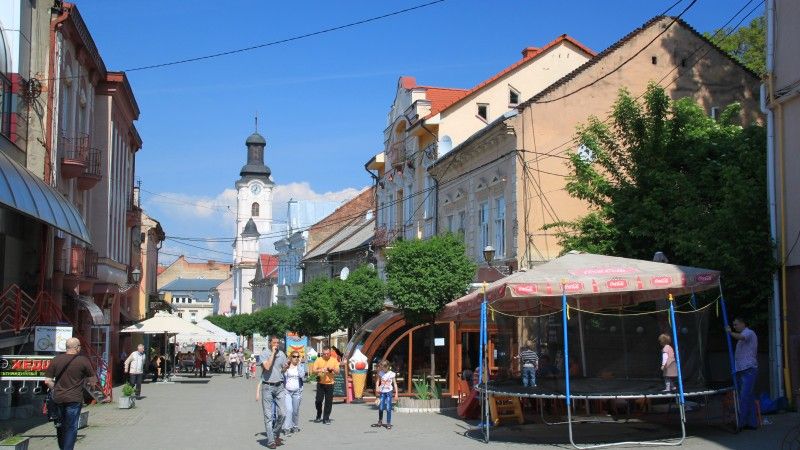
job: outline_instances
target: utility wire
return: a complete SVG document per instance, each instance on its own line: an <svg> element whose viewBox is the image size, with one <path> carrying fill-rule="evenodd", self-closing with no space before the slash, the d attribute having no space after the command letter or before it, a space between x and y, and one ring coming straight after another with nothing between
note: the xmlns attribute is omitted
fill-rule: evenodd
<svg viewBox="0 0 800 450"><path fill-rule="evenodd" d="M282 44L353 27L399 15L416 10L432 6L439 3L443 3L446 0L436 0L430 2L399 10L385 14L317 31L294 36L282 39L241 48L195 57L178 60L162 63L129 68L123 71L127 72L142 71L211 59L255 50L258 49Z"/></svg>

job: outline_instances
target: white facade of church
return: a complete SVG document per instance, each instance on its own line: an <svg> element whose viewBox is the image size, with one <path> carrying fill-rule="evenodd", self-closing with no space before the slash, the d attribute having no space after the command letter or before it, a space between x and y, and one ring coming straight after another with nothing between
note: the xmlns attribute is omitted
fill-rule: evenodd
<svg viewBox="0 0 800 450"><path fill-rule="evenodd" d="M236 239L233 245L233 298L231 306L231 314L246 314L253 312L253 292L249 282L255 278L256 264L259 256L260 238L272 230L272 200L274 185L269 167L264 164L265 139L259 133L254 133L246 140L247 152L247 163L240 172L241 177L235 184L237 190Z"/></svg>

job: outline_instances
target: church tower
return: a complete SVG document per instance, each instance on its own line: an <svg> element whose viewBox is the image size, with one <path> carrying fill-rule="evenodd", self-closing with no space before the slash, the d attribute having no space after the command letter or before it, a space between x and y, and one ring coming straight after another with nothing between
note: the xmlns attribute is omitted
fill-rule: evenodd
<svg viewBox="0 0 800 450"><path fill-rule="evenodd" d="M240 171L240 177L235 184L237 192L236 231L233 260L234 294L232 307L236 308L236 314L251 313L253 294L249 282L255 278L255 269L259 254L260 236L270 232L272 228L272 200L274 185L269 167L264 164L264 155L266 140L256 131L246 139L247 161Z"/></svg>

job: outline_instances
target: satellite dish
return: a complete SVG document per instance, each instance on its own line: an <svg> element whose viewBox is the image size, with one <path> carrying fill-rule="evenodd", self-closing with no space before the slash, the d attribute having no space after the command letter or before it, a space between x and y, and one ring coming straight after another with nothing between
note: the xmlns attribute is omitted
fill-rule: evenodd
<svg viewBox="0 0 800 450"><path fill-rule="evenodd" d="M348 277L350 272L348 267L343 267L340 273L340 279L342 280L346 280Z"/></svg>

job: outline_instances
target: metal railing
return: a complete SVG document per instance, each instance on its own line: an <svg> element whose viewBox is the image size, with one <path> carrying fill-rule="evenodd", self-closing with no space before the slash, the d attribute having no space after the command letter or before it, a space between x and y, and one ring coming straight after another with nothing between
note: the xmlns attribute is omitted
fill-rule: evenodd
<svg viewBox="0 0 800 450"><path fill-rule="evenodd" d="M66 132L63 131L59 133L59 142L58 147L65 159L87 162L89 156L90 144L90 135L82 133L72 136L68 136Z"/></svg>
<svg viewBox="0 0 800 450"><path fill-rule="evenodd" d="M99 149L94 148L86 150L86 167L84 170L84 174L96 177L101 177L101 153Z"/></svg>

